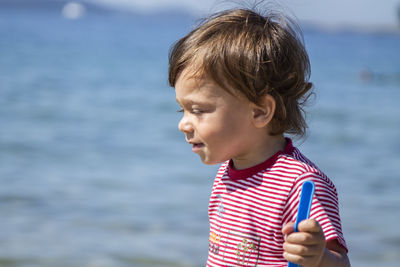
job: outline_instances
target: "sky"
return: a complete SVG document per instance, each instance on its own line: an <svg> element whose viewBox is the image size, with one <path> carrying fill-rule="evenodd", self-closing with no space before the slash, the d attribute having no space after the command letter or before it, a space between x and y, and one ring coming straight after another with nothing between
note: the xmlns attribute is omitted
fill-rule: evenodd
<svg viewBox="0 0 400 267"><path fill-rule="evenodd" d="M371 28L400 28L400 22L397 16L397 11L400 7L400 0L274 0L295 14L300 21L317 24L321 26L330 27L346 27ZM85 0L88 2L92 2L128 9L144 11L161 10L167 8L172 8L177 7L188 10L192 13L202 16L216 10L220 6L221 0ZM245 2L239 0L235 2Z"/></svg>

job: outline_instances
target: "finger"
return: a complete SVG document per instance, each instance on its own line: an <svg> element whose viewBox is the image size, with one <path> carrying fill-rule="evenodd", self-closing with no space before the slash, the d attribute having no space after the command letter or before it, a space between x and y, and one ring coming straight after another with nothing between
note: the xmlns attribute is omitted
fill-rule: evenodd
<svg viewBox="0 0 400 267"><path fill-rule="evenodd" d="M289 262L291 262L300 265L305 265L305 263L311 261L312 259L312 257L306 256L302 256L294 254L288 253L289 252L284 252L283 255L285 259Z"/></svg>
<svg viewBox="0 0 400 267"><path fill-rule="evenodd" d="M304 262L303 261L302 256L296 255L297 254L293 254L286 252L285 253L284 251L283 256L288 262L291 262L299 265Z"/></svg>
<svg viewBox="0 0 400 267"><path fill-rule="evenodd" d="M285 235L286 235L290 234L294 232L294 222L290 222L286 224L282 229L282 233Z"/></svg>
<svg viewBox="0 0 400 267"><path fill-rule="evenodd" d="M285 242L283 245L284 251L291 254L302 256L312 256L319 255L321 252L321 250L319 246L315 245L306 245L308 246L296 244Z"/></svg>
<svg viewBox="0 0 400 267"><path fill-rule="evenodd" d="M319 223L314 219L307 219L302 221L298 224L298 228L299 232L304 232L317 233L321 232L322 234L322 229Z"/></svg>
<svg viewBox="0 0 400 267"><path fill-rule="evenodd" d="M305 232L295 232L288 235L287 236L285 240L289 243L307 245L315 245L324 243L325 240L323 236L318 234Z"/></svg>

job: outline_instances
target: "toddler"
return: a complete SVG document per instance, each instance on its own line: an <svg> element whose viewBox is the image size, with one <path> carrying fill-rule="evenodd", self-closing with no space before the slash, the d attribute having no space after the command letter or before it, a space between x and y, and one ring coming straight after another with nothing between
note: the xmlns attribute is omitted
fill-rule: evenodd
<svg viewBox="0 0 400 267"><path fill-rule="evenodd" d="M217 13L211 16L172 47L169 58L169 84L175 88L177 101L183 113L179 128L185 135L187 141L205 164L222 163L215 179L209 204L210 233L207 266L287 266L288 261L307 267L322 266L350 266L341 227L336 189L331 180L295 147L288 135L304 136L306 127L302 106L309 95L312 84L308 82L310 71L309 60L302 41L302 36L295 24L281 15L265 14L246 9L235 9ZM300 222L297 233L293 231L302 183L311 179L316 186L309 219Z"/></svg>

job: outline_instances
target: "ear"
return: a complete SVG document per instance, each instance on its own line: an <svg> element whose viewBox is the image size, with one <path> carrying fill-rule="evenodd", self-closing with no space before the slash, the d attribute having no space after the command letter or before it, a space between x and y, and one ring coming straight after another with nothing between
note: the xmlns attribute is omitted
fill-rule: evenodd
<svg viewBox="0 0 400 267"><path fill-rule="evenodd" d="M257 128L263 128L269 124L273 117L275 112L276 103L274 98L270 95L266 93L260 100L259 104L252 103L252 117L253 123L256 127Z"/></svg>

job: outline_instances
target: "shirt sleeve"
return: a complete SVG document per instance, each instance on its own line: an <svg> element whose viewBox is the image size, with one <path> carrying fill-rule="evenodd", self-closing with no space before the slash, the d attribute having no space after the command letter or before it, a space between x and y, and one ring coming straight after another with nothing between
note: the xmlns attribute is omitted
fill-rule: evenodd
<svg viewBox="0 0 400 267"><path fill-rule="evenodd" d="M335 187L329 178L320 175L315 173L305 173L296 179L288 196L288 201L285 207L283 217L283 225L290 221L295 221L297 217L298 206L300 198L301 188L303 183L310 180L314 182L315 190L312 202L310 214L310 218L317 220L322 228L326 241L337 239L340 244L348 251L346 243L343 235L339 211L338 195Z"/></svg>

